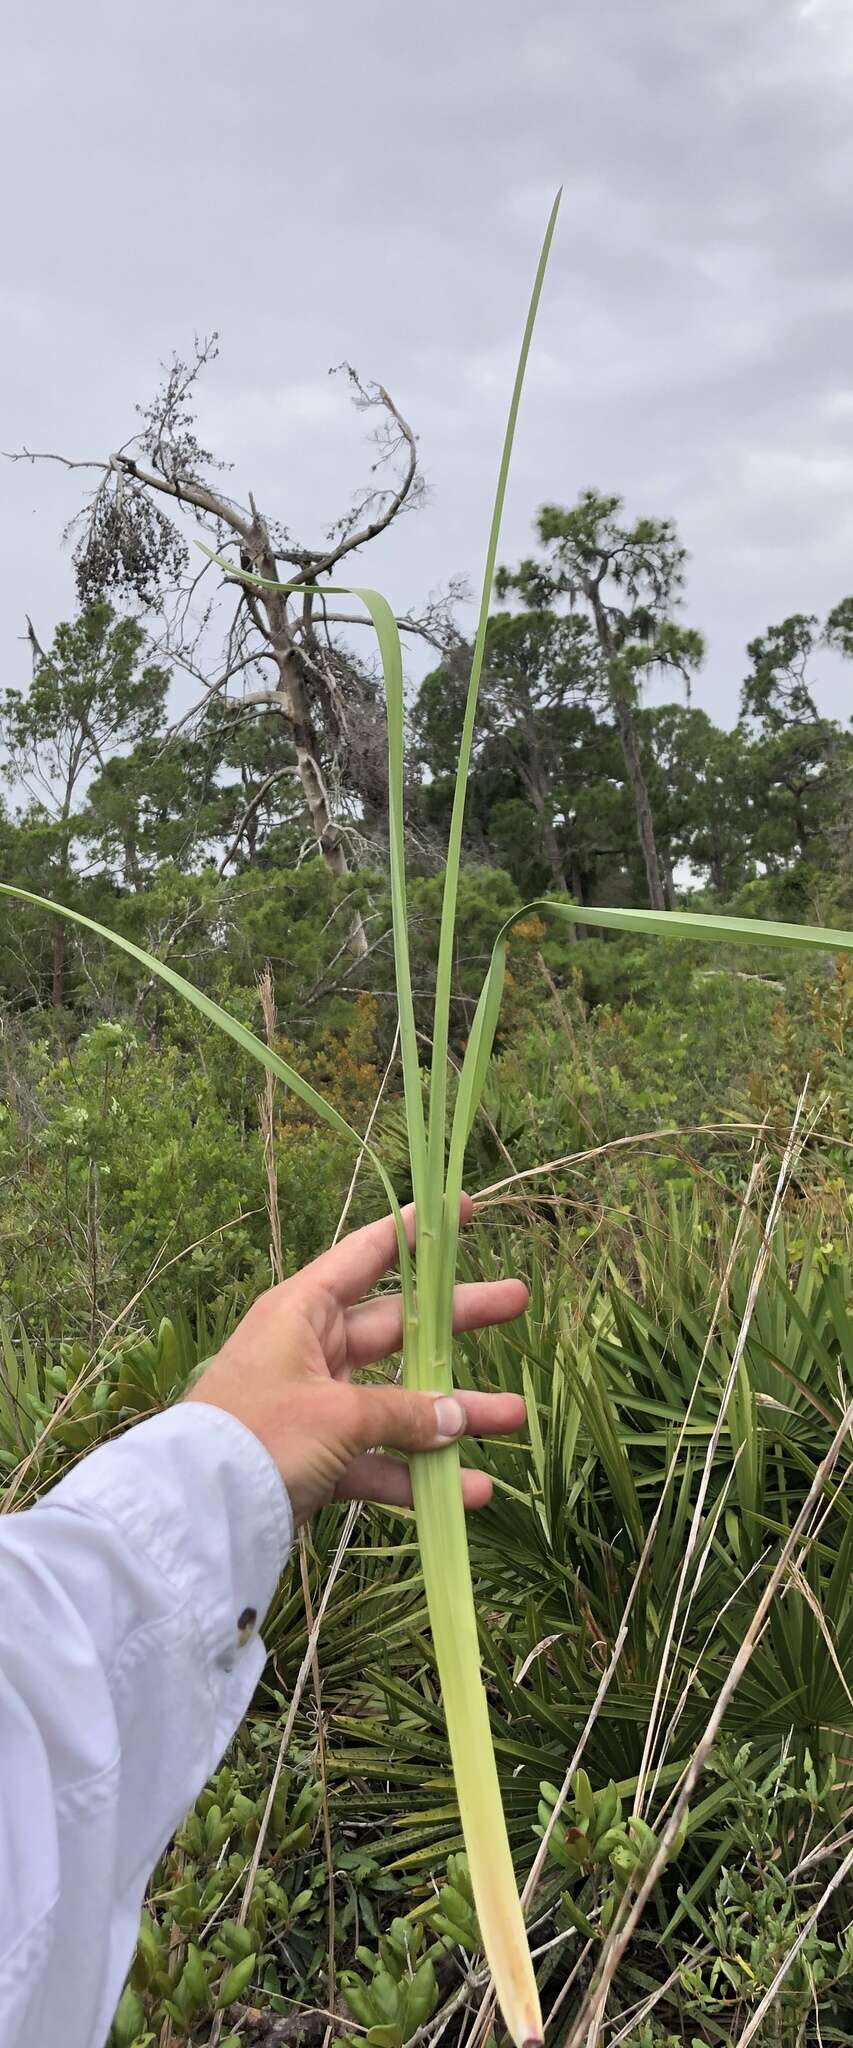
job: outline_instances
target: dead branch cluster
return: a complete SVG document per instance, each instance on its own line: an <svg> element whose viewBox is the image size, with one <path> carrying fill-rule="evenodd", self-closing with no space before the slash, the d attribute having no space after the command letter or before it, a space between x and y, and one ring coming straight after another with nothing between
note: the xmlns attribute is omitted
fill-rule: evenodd
<svg viewBox="0 0 853 2048"><path fill-rule="evenodd" d="M385 809L385 740L382 695L373 661L352 645L353 632L368 623L355 604L287 587L346 575L347 559L365 547L422 500L425 489L414 432L384 385L363 382L349 363L339 365L359 410L371 414L373 458L367 483L316 544L301 545L283 523L259 507L251 490L243 503L226 485L228 466L199 441L196 425L196 382L219 353L217 334L197 339L187 359L174 355L151 402L138 406L136 432L109 456L82 463L54 451L18 450L13 460L54 461L93 473L96 481L67 529L81 604L103 597L154 616L157 653L197 682L200 694L172 730L274 715L283 722L311 838L335 873L346 872L359 821L362 836L383 828ZM441 654L459 638L453 611L466 592L460 579L398 622L405 634L419 636ZM188 514L234 566L233 582L207 561L195 569L181 515ZM250 588L238 578L247 572L264 579L264 587ZM271 763L265 790L283 772ZM245 823L258 812L256 791ZM227 599L224 629L220 629L223 593Z"/></svg>

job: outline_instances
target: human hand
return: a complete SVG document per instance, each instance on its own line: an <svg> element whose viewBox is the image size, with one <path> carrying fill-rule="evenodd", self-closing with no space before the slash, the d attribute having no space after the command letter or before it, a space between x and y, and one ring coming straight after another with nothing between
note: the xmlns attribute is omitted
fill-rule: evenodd
<svg viewBox="0 0 853 2048"><path fill-rule="evenodd" d="M255 1433L275 1460L287 1488L297 1526L329 1499L369 1499L389 1505L410 1505L412 1493L407 1465L400 1459L374 1453L380 1445L404 1453L437 1450L464 1434L508 1434L522 1427L526 1406L519 1395L458 1392L441 1398L394 1385L353 1386L350 1376L402 1348L402 1306L399 1294L361 1301L397 1259L394 1219L387 1216L346 1237L290 1279L261 1295L184 1398L224 1408ZM525 1310L528 1289L517 1279L458 1285L454 1292L454 1328L456 1332L505 1322ZM491 1480L484 1472L467 1471L462 1474L463 1498L467 1508L482 1507L491 1498ZM413 1240L414 1211L403 1211L408 1235ZM470 1198L462 1197L461 1221L473 1213Z"/></svg>

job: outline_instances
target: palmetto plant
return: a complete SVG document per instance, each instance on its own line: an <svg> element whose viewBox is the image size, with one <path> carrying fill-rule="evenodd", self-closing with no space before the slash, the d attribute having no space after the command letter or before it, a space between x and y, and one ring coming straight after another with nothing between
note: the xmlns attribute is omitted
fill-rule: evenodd
<svg viewBox="0 0 853 2048"><path fill-rule="evenodd" d="M444 1393L452 1387L452 1305L465 1145L483 1087L498 1020L510 928L531 910L517 912L498 934L465 1051L452 1116L448 1118L448 1053L452 966L465 799L503 504L523 380L559 203L559 194L548 223L527 316L499 468L468 692L449 835L435 994L431 1074L427 1103L422 1090L408 951L403 791L404 694L400 639L386 599L370 589L350 590L365 606L375 627L383 667L387 707L391 888L401 1054L417 1235L412 1257L388 1169L361 1137L276 1051L164 963L81 914L6 885L3 892L39 904L109 940L181 995L288 1086L307 1106L368 1155L383 1184L397 1224L404 1313L403 1379L413 1388ZM456 1447L412 1460L412 1480L422 1564L464 1836L483 1941L506 2022L519 2048L542 2039L540 2009L504 1821L480 1665L477 1618L472 1590ZM576 909L568 900L534 906L544 914L591 925L674 937L853 950L853 935L825 929L643 910ZM227 573L251 584L261 580L223 561Z"/></svg>

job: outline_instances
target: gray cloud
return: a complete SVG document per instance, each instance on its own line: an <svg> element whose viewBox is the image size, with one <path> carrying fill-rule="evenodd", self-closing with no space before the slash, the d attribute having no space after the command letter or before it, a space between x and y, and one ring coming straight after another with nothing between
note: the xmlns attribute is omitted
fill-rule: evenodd
<svg viewBox="0 0 853 2048"><path fill-rule="evenodd" d="M84 0L71 12L50 1L8 23L1 103L6 211L2 273L2 441L97 455L127 436L164 356L217 325L223 353L206 377L202 429L235 464L234 478L303 534L320 531L365 472L363 425L325 371L344 356L387 383L417 428L431 495L373 555L370 577L407 605L457 571L478 575L504 409L535 252L555 185L565 182L564 207L525 398L502 553L525 550L536 505L592 482L624 491L631 510L674 513L692 555L687 611L710 641L699 697L720 719L734 716L746 639L792 608L822 611L853 587L853 22L846 0L647 0L529 0L438 0L419 10L377 0L304 9L263 0L249 13L219 0L128 10ZM58 535L79 500L80 478L19 466L0 470L0 624L5 682L26 672L22 611L31 610L45 635L72 604L72 575ZM846 717L850 672L826 664L823 702Z"/></svg>

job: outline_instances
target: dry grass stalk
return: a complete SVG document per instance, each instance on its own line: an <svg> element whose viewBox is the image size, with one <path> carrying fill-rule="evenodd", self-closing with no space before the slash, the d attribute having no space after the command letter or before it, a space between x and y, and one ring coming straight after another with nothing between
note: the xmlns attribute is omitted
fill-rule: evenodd
<svg viewBox="0 0 853 2048"><path fill-rule="evenodd" d="M321 1808L328 1881L327 1958L328 2006L334 2012L336 1991L336 1918L335 1885L321 1679L318 1652L319 1622L315 1619L310 1584L307 1536L303 1528L298 1535L299 1564L306 1618L308 1643L306 1672L310 1668L316 1711L318 1769L322 1793ZM268 1068L259 1098L259 1112L266 1177L267 1212L270 1229L270 1257L274 1282L279 1285L285 1280L275 1148L275 1108L276 1078ZM283 1738L255 1849L243 1893L238 1918L245 1925L286 1748ZM267 1044L274 1046L276 1017L274 982L269 962L257 982ZM209 2048L216 2048L222 2025L221 2015L216 2015L209 2039ZM305 1679L295 1696L298 1707ZM331 2031L331 2021L327 2030L327 2041Z"/></svg>
<svg viewBox="0 0 853 2048"><path fill-rule="evenodd" d="M808 1132L798 1135L809 1084L807 1079L798 1101L752 1273L745 1308L706 1452L659 1668L639 1772L633 1811L642 1817L645 1789L657 1734L670 1694L675 1662L668 1668L679 1611L698 1545L707 1495L724 1425L744 1353L758 1295L770 1257L773 1236L790 1178ZM708 1547L699 1558L695 1576L686 1603L678 1645L683 1642L691 1605L700 1584ZM704 1370L710 1345L710 1332L703 1349L699 1378Z"/></svg>
<svg viewBox="0 0 853 2048"><path fill-rule="evenodd" d="M302 1529L298 1540L300 1573L308 1636L314 1643L311 1672L316 1714L318 1770L321 1784L321 1811L327 1869L328 1902L327 1913L327 1996L330 2009L334 2011L336 1995L336 1907L325 1728L322 1700L322 1684L314 1624L314 1614L310 1583L307 1532ZM275 1144L275 1108L276 1078L267 1068L260 1098L260 1119L266 1175L267 1209L270 1231L270 1256L274 1282L279 1285L285 1280ZM272 1048L275 1038L276 1014L274 983L269 961L258 983L266 1040Z"/></svg>
<svg viewBox="0 0 853 2048"><path fill-rule="evenodd" d="M596 2041L610 1984L650 1897L666 1865L677 1831L733 1696L760 1639L772 1604L787 1576L799 1545L806 1550L813 1534L810 1524L817 1519L824 1491L853 1426L853 1400L848 1405L831 1444L817 1472L760 1599L684 1777L656 1853L633 1901L626 1895L627 1910L617 1916L604 1947L595 1980L583 2002L564 2048L578 2048L589 2025L591 2041Z"/></svg>
<svg viewBox="0 0 853 2048"><path fill-rule="evenodd" d="M754 2039L756 2032L769 2011L787 1973L799 1954L830 1898L843 1881L853 1867L853 1848L852 1846L830 1879L812 1910L807 1917L790 1949L780 1964L771 1983L738 2039L733 2048L747 2048L747 2044Z"/></svg>
<svg viewBox="0 0 853 2048"><path fill-rule="evenodd" d="M275 1151L275 1131L274 1108L276 1088L276 1079L271 1069L266 1069L259 1099L259 1115L266 1179L266 1201L270 1232L270 1261L274 1281L277 1285L284 1280L284 1268ZM257 983L267 1044L274 1048L276 1017L274 986L271 968L268 961Z"/></svg>
<svg viewBox="0 0 853 2048"><path fill-rule="evenodd" d="M238 1916L239 1924L245 1924L269 1826L273 1805L307 1678L315 1667L318 1643L323 1621L337 1577L342 1566L360 1508L356 1499L350 1505L315 1616L310 1610L310 1591L306 1611L309 1615L307 1644L295 1683L282 1734L258 1834L247 1875ZM383 1096L396 1059L398 1040L397 1035L373 1105L365 1134L365 1142L369 1141ZM338 1241L351 1205L364 1153L359 1151L333 1241ZM215 2048L219 2032L213 2031L208 2048ZM330 1831L326 1850L329 1855L331 1884Z"/></svg>
<svg viewBox="0 0 853 2048"><path fill-rule="evenodd" d="M548 1855L549 1843L571 1791L573 1781L619 1665L627 1637L630 1618L638 1590L643 1582L669 1487L674 1478L678 1459L689 1425L702 1370L717 1322L723 1307L749 1207L763 1169L763 1160L758 1154L754 1161L708 1330L702 1360L687 1407L622 1615L609 1661L603 1673L593 1702L565 1775L522 1892L522 1905L526 1912L532 1900ZM467 2048L482 2048L491 2029L495 2008L494 1992L490 1986L478 2012Z"/></svg>

